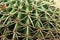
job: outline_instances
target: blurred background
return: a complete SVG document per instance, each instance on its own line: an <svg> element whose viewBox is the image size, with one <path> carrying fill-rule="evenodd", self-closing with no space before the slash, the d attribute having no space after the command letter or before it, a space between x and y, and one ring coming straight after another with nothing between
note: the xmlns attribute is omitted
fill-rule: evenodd
<svg viewBox="0 0 60 40"><path fill-rule="evenodd" d="M55 3L55 7L60 8L60 0L53 0L57 3Z"/></svg>

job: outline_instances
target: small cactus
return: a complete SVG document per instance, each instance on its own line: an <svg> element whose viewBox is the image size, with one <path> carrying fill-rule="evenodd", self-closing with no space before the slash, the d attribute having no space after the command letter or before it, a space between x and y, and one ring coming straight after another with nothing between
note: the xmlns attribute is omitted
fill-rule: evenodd
<svg viewBox="0 0 60 40"><path fill-rule="evenodd" d="M54 0L1 0L0 3L0 40L54 40L58 39L59 40L60 36L60 9L55 7L54 4L55 3Z"/></svg>

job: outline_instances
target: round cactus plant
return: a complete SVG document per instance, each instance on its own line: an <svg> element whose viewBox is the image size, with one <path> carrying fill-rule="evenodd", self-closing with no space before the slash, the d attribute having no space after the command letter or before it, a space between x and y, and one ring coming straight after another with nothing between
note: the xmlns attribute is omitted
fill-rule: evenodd
<svg viewBox="0 0 60 40"><path fill-rule="evenodd" d="M55 7L54 8L54 3L56 3L52 0L0 0L0 40L59 40L60 36L60 9Z"/></svg>

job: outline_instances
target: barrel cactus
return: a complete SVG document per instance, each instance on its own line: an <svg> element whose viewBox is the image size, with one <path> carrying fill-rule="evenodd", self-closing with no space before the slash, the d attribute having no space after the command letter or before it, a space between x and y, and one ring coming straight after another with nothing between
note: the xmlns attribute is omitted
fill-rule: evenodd
<svg viewBox="0 0 60 40"><path fill-rule="evenodd" d="M55 7L54 4L55 2L52 0L0 0L0 40L59 40L60 38L60 9Z"/></svg>

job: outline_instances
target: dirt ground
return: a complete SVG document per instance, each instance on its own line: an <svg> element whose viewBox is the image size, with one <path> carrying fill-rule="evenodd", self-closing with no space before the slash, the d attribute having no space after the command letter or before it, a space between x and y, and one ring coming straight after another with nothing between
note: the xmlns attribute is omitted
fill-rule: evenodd
<svg viewBox="0 0 60 40"><path fill-rule="evenodd" d="M60 0L53 0L56 2L55 7L60 8Z"/></svg>

